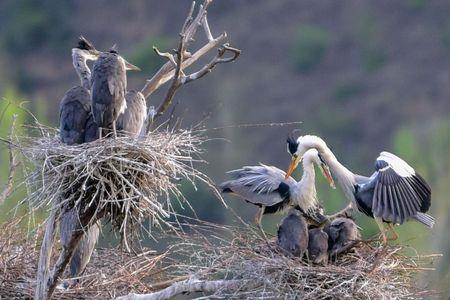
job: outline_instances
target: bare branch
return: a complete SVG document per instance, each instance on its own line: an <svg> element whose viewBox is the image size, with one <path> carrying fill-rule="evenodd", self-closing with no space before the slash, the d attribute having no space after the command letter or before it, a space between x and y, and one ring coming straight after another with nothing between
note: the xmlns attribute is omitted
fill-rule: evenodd
<svg viewBox="0 0 450 300"><path fill-rule="evenodd" d="M0 205L4 203L7 198L9 197L12 192L13 188L13 181L16 169L18 167L19 163L16 159L16 155L14 153L12 149L12 143L17 115L14 114L12 118L13 118L11 127L10 129L8 145L9 153L9 166L10 164L7 182L3 190L0 194Z"/></svg>
<svg viewBox="0 0 450 300"><path fill-rule="evenodd" d="M116 300L163 300L170 299L177 295L184 293L197 292L214 293L220 290L234 290L238 288L243 285L243 281L239 280L215 280L211 281L199 280L188 280L184 281L178 282L160 291L152 293L146 294L129 294L129 295L116 298Z"/></svg>

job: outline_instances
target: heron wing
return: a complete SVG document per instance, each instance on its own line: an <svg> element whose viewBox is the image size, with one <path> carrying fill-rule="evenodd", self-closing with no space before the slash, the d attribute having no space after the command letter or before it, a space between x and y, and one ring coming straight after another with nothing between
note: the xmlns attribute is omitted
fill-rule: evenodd
<svg viewBox="0 0 450 300"><path fill-rule="evenodd" d="M246 166L240 169L230 171L226 172L236 179L222 183L221 186L223 192L231 192L251 203L259 205L270 206L283 202L290 198L290 191L293 184L295 184L295 180L292 178L285 179L285 172L277 168L261 164L260 166Z"/></svg>
<svg viewBox="0 0 450 300"><path fill-rule="evenodd" d="M379 217L386 221L401 224L411 218L415 218L418 213L425 213L429 209L431 202L431 190L429 186L421 176L410 166L402 159L388 152L382 152L376 161L375 166L376 171L372 178L374 187L373 191L372 210L374 216Z"/></svg>
<svg viewBox="0 0 450 300"><path fill-rule="evenodd" d="M147 115L147 108L145 99L142 93L134 91L128 91L125 98L127 103L127 107L123 114L119 115L117 122L117 129L125 132L133 136L135 136L139 134L144 123Z"/></svg>
<svg viewBox="0 0 450 300"><path fill-rule="evenodd" d="M62 99L60 105L60 136L62 142L70 145L75 144L79 144L84 142L84 135L86 122L90 113L90 99L89 92L85 89L81 87L76 87L69 90Z"/></svg>

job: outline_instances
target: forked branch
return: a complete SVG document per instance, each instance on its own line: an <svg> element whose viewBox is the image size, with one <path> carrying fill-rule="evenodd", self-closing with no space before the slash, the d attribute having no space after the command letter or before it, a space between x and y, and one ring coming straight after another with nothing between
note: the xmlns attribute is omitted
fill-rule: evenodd
<svg viewBox="0 0 450 300"><path fill-rule="evenodd" d="M181 30L179 43L175 55L167 52L161 52L154 46L154 50L159 56L168 60L154 76L149 80L141 91L146 98L148 97L162 85L173 77L172 82L164 99L156 110L149 110L147 118L142 130L142 134L148 133L155 118L162 115L170 107L173 98L176 92L182 85L200 78L211 72L217 64L231 62L235 60L240 55L240 50L230 47L228 43L223 43L227 36L225 32L216 38L213 37L207 19L207 8L213 0L205 0L203 4L199 6L199 10L194 19L193 15L195 4L195 0L192 4L190 10ZM218 54L207 64L198 71L186 76L183 70L191 65L214 48L218 48ZM188 45L192 42L197 31L201 25L208 41L209 42L193 54L188 51ZM229 57L224 57L227 52L233 54Z"/></svg>

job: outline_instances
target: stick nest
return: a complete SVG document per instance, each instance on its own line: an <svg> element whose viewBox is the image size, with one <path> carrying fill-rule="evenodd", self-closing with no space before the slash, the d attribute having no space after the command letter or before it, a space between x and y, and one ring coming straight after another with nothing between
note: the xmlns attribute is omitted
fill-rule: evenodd
<svg viewBox="0 0 450 300"><path fill-rule="evenodd" d="M195 185L194 181L199 180L213 187L208 177L194 167L198 163L203 162L200 158L205 137L190 130L164 130L150 133L146 136L136 139L128 137L108 138L85 144L71 146L61 143L55 130L39 128L40 136L23 138L19 146L22 153L34 164L26 183L33 192L24 200L34 209L48 207L56 203L56 208L64 210L75 208L80 216L80 220L87 219L86 225L104 217L122 234L140 224L144 218L148 218L153 226L170 225L167 221L174 211L174 201L181 207L190 206L180 191L180 182L183 178Z"/></svg>
<svg viewBox="0 0 450 300"><path fill-rule="evenodd" d="M416 277L420 273L434 270L428 266L438 255L419 256L414 249L397 245L382 247L376 242L359 243L349 252L336 257L326 265L315 265L303 259L284 256L279 249L275 240L270 241L270 247L251 228L226 228L226 233L230 238L225 239L216 233L208 238L203 235L198 235L196 240L190 237L180 244L178 254L185 257L178 266L178 275L190 274L195 280L238 280L241 284L233 289L223 289L216 292L213 298L240 299L306 299L427 299L435 292L423 290L417 286Z"/></svg>

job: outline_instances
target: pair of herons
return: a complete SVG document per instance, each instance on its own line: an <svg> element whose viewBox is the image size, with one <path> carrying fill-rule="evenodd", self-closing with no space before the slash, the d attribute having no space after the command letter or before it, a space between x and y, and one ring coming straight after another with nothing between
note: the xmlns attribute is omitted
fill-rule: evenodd
<svg viewBox="0 0 450 300"><path fill-rule="evenodd" d="M87 143L109 135L117 136L117 131L135 137L139 135L143 126L147 112L145 97L139 92L133 91L127 91L127 83L126 70L140 70L120 56L114 46L108 51L104 52L98 51L86 38L80 37L77 46L72 49L72 55L73 65L80 80L80 86L76 86L67 91L60 103L60 136L62 142L71 145ZM80 276L84 271L89 261L99 236L100 224L96 223L85 232L74 253L70 263L70 273L72 277ZM77 210L66 208L60 218L60 237L62 246L67 248L73 232L79 223ZM92 75L87 61L94 61Z"/></svg>
<svg viewBox="0 0 450 300"><path fill-rule="evenodd" d="M424 179L410 166L402 159L388 152L381 152L375 163L375 172L369 177L354 174L338 161L323 139L317 136L305 135L295 139L291 136L287 140L288 152L293 157L286 173L275 167L263 165L255 166L248 166L228 172L234 179L224 182L221 186L222 192L235 194L247 201L260 207L256 222L265 237L261 224L262 214L271 214L289 207L299 210L304 217L317 225L323 224L327 220L316 194L314 164L318 165L321 169L323 174L333 188L335 179L347 200L351 201L352 206L368 216L374 218L380 230L383 244L387 243L387 232L392 231L391 239L397 239L397 235L392 225L400 225L410 220L415 220L431 228L434 226L434 218L426 213L429 209L431 204L431 189ZM303 160L303 176L298 182L290 176ZM389 228L384 227L385 222Z"/></svg>

